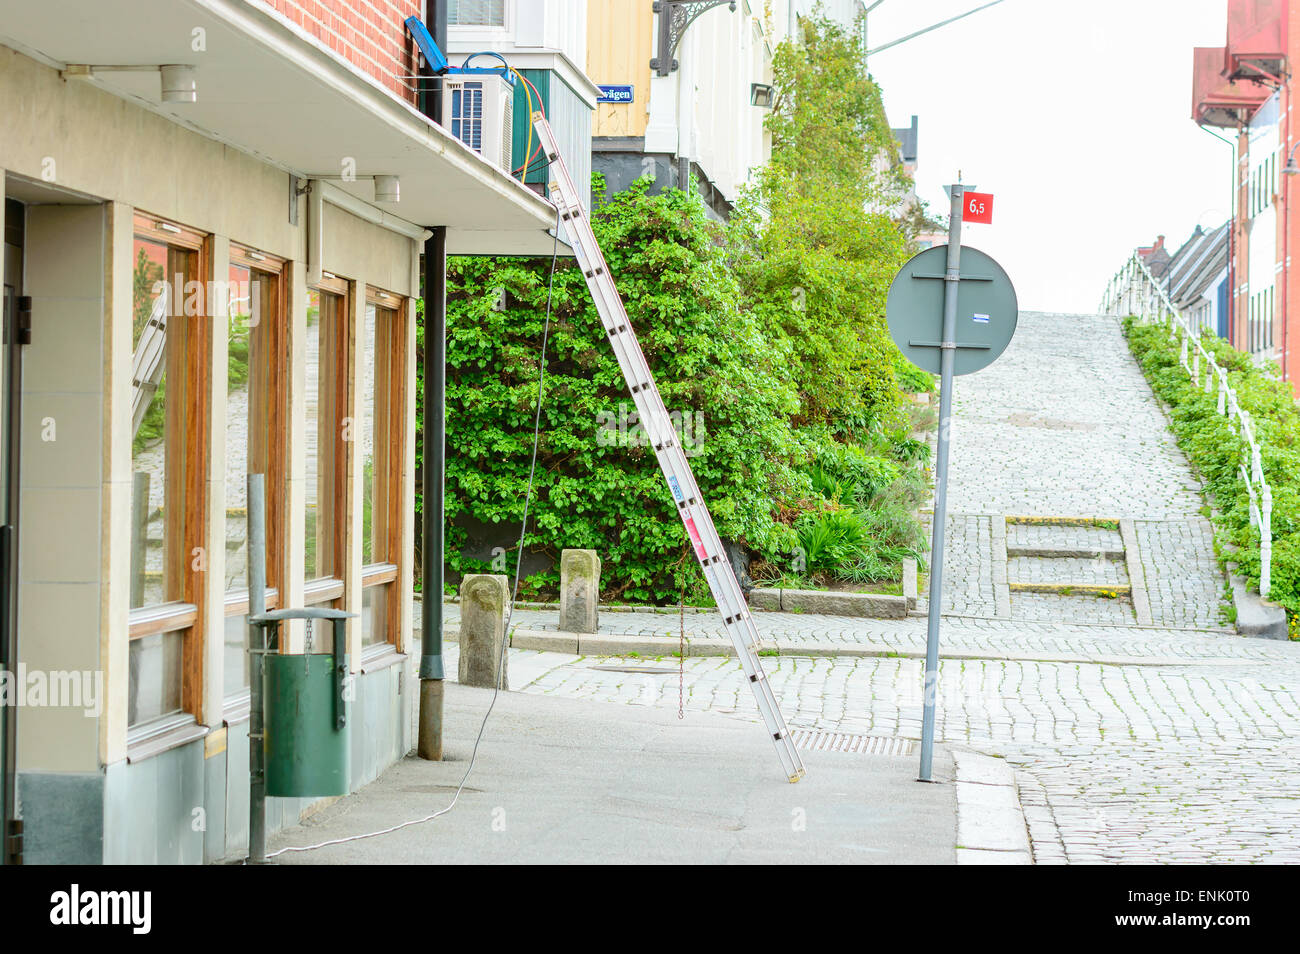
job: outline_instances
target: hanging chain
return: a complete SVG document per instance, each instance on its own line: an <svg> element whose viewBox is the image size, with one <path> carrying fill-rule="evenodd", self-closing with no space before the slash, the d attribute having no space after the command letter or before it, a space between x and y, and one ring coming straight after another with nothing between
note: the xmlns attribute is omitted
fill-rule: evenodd
<svg viewBox="0 0 1300 954"><path fill-rule="evenodd" d="M678 719L684 719L684 670L685 648L684 617L684 585L683 583L681 600L679 604L679 620L680 624L679 647L679 696Z"/></svg>
<svg viewBox="0 0 1300 954"><path fill-rule="evenodd" d="M310 660L313 648L313 620L309 618L305 620L306 627L305 634L305 675L310 675Z"/></svg>
<svg viewBox="0 0 1300 954"><path fill-rule="evenodd" d="M685 561L684 555L681 565L679 607L679 697L678 716L679 720L684 719L684 669L685 647L684 608L684 597L686 585L686 576L684 567Z"/></svg>

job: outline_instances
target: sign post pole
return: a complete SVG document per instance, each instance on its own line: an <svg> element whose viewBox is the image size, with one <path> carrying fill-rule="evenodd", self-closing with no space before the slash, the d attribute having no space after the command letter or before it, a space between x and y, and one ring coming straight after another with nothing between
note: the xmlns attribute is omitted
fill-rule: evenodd
<svg viewBox="0 0 1300 954"><path fill-rule="evenodd" d="M950 216L944 291L942 332L940 340L940 402L935 472L936 476L934 506L928 612L927 646L924 685L922 737L919 780L931 782L936 714L935 709L938 686L938 660L943 578L943 566L950 437L958 296L960 277L961 230L964 188L959 184L950 186Z"/></svg>
<svg viewBox="0 0 1300 954"><path fill-rule="evenodd" d="M1011 280L999 264L978 248L961 248L962 221L991 224L993 196L959 184L949 186L950 210L948 245L931 247L916 254L896 273L887 298L886 313L890 334L903 356L917 367L940 378L939 428L936 451L934 509L929 594L927 645L924 685L920 781L931 782L938 687L939 639L943 600L943 573L954 377L981 371L998 358L1011 343L1018 321L1018 304Z"/></svg>

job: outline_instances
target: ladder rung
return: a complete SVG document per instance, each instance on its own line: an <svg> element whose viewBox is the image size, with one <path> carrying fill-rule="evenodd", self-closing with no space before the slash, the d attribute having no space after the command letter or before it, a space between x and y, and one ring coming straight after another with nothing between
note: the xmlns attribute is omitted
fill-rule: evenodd
<svg viewBox="0 0 1300 954"><path fill-rule="evenodd" d="M730 562L724 558L722 543L680 444L613 279L586 217L573 180L562 160L550 125L542 113L533 113L532 120L554 178L550 183L552 199L562 220L570 224L571 243L623 375L652 444L696 556L754 692L757 708L777 747L778 756L790 781L796 781L805 773L799 754L790 739L775 696L761 666L757 648L758 636Z"/></svg>

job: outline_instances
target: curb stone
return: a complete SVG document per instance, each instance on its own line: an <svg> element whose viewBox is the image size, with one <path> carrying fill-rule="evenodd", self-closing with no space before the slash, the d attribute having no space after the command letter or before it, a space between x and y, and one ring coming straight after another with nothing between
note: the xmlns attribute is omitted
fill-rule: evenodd
<svg viewBox="0 0 1300 954"><path fill-rule="evenodd" d="M953 750L956 772L957 824L957 864L1033 864L1027 827L1012 768L1003 760L963 750Z"/></svg>
<svg viewBox="0 0 1300 954"><path fill-rule="evenodd" d="M775 588L755 588L748 593L748 601L750 610L798 612L854 618L858 617L898 619L906 617L909 609L909 597L904 595Z"/></svg>
<svg viewBox="0 0 1300 954"><path fill-rule="evenodd" d="M1119 524L1126 570L1129 580L1131 601L1136 619L1139 625L1153 625L1154 621L1150 604L1150 598L1145 578L1145 572L1141 559L1135 521L1131 519L1122 519Z"/></svg>
<svg viewBox="0 0 1300 954"><path fill-rule="evenodd" d="M1289 639L1286 611L1283 607L1265 600L1257 594L1251 591L1245 579L1235 573L1231 578L1231 587L1234 607L1236 611L1236 631L1243 636L1281 640Z"/></svg>
<svg viewBox="0 0 1300 954"><path fill-rule="evenodd" d="M648 636L637 634L584 634L514 626L510 638L510 648L588 656L676 656L679 644L679 635ZM1126 656L1096 653L1040 652L1015 653L996 650L956 650L943 651L944 661L1011 661L1144 667L1188 667L1222 665L1226 662L1244 666L1262 665L1256 661L1222 657ZM926 659L924 647L902 648L880 641L852 643L809 640L793 641L765 638L758 643L758 654L765 656L810 658L814 657ZM691 657L730 657L736 654L730 639L716 634L691 634L686 633L686 656ZM459 628L453 623L446 627L445 638L449 643L458 641Z"/></svg>
<svg viewBox="0 0 1300 954"><path fill-rule="evenodd" d="M995 604L995 616L1002 618L1010 618L1012 614L1011 609L1011 593L1013 588L1008 581L1009 565L1007 543L1007 518L997 514L991 521L991 565Z"/></svg>

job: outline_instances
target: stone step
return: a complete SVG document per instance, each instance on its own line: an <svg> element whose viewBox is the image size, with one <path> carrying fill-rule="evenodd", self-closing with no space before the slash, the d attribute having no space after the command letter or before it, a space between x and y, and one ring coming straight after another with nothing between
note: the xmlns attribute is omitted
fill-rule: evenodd
<svg viewBox="0 0 1300 954"><path fill-rule="evenodd" d="M1106 529L1117 530L1120 521L1116 518L1068 516L1021 515L1006 515L1007 524L1030 526L1068 527L1095 527Z"/></svg>
<svg viewBox="0 0 1300 954"><path fill-rule="evenodd" d="M1008 587L1012 593L1025 593L1052 594L1066 596L1092 596L1103 598L1131 597L1132 587L1128 584L1108 584L1074 583L1047 581L1038 582L1011 582Z"/></svg>
<svg viewBox="0 0 1300 954"><path fill-rule="evenodd" d="M1049 584L1055 586L1070 586L1091 585L1109 589L1119 585L1132 583L1128 575L1126 563L1116 560L1100 559L1093 553L1086 553L1078 556L1062 557L1031 557L1009 556L1007 566L1007 581L1012 584Z"/></svg>
<svg viewBox="0 0 1300 954"><path fill-rule="evenodd" d="M1036 553L1021 553L1028 556L1070 556L1079 555L1091 557L1098 553L1117 554L1116 558L1123 558L1125 545L1120 531L1107 526L1071 524L1018 523L1010 522L1007 527L1008 556L1015 555L1014 551L1041 551Z"/></svg>
<svg viewBox="0 0 1300 954"><path fill-rule="evenodd" d="M1095 549L1064 547L1032 546L1009 545L1007 547L1007 557L1013 558L1068 559L1102 559L1110 561L1122 561L1126 558L1124 548L1115 549L1110 547Z"/></svg>

